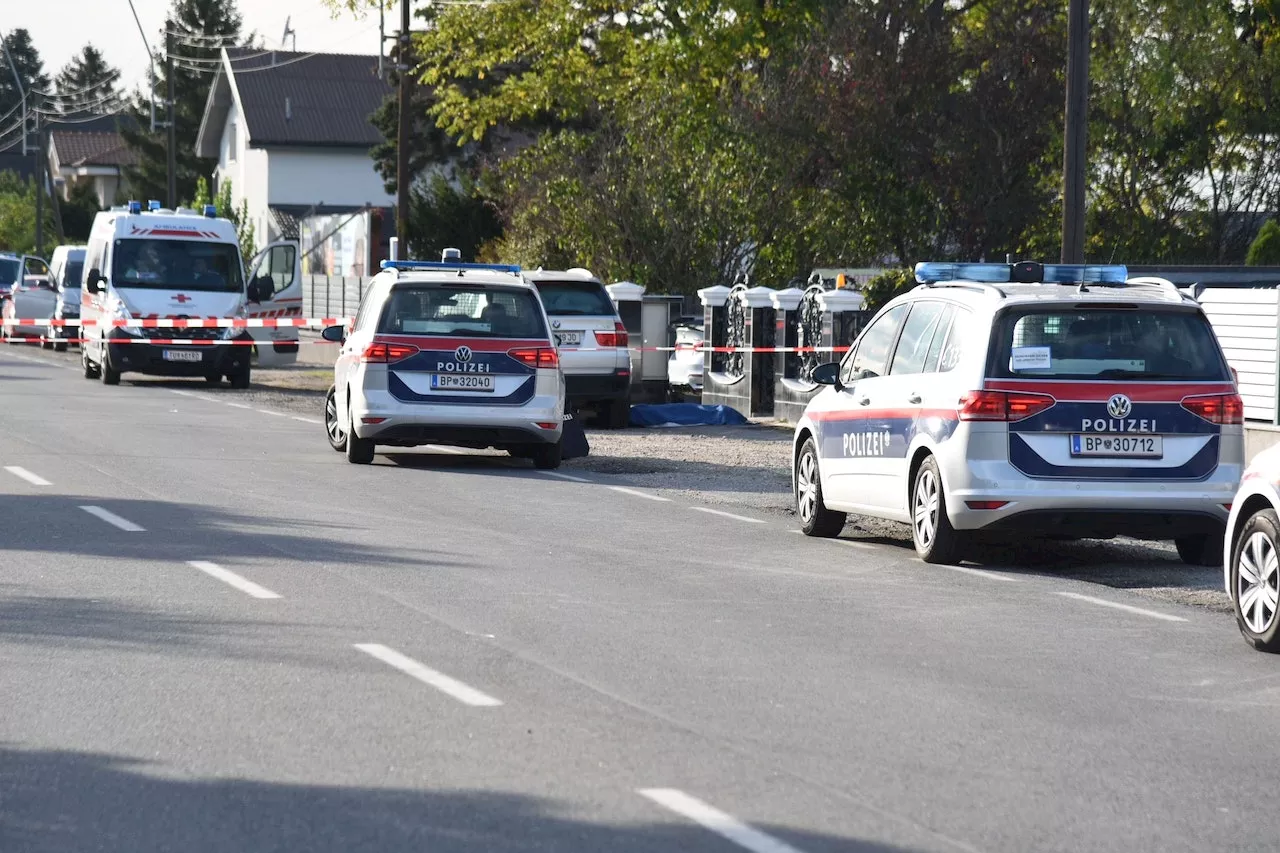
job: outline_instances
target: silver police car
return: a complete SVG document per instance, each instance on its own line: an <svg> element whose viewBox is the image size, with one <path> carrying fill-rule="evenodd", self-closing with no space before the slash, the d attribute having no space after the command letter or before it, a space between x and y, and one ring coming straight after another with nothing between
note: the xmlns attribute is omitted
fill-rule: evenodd
<svg viewBox="0 0 1280 853"><path fill-rule="evenodd" d="M1196 566L1221 564L1225 524L1244 463L1243 408L1230 367L1198 302L1163 279L1131 279L1122 267L1025 264L917 264L917 287L887 304L867 326L841 362L819 366L813 380L827 386L812 399L794 434L793 487L802 530L810 536L835 536L851 513L907 522L918 554L927 562L957 563L983 535L1108 538L1119 535L1174 541L1183 560Z"/></svg>
<svg viewBox="0 0 1280 853"><path fill-rule="evenodd" d="M377 446L408 447L429 444L475 448L497 448L531 460L541 470L559 467L566 391L558 354L537 289L523 279L517 266L460 263L456 251L447 251L442 262L388 261L371 283L349 328L329 326L321 335L342 345L334 367L334 384L325 402L325 422L330 444L354 463L371 463Z"/></svg>

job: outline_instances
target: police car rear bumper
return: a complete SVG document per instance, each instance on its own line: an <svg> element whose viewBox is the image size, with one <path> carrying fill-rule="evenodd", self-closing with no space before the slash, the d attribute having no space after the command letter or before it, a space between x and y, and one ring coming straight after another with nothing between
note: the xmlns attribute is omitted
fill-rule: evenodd
<svg viewBox="0 0 1280 853"><path fill-rule="evenodd" d="M454 425L400 424L383 428L373 425L363 425L357 428L357 434L364 438L369 438L382 445L409 447L432 444L480 449L489 448L503 448L534 444L554 444L561 436L562 428L543 429L533 424L526 426Z"/></svg>
<svg viewBox="0 0 1280 853"><path fill-rule="evenodd" d="M117 343L123 339L132 337L117 329L110 334L107 347L111 367L120 372L130 372L164 376L193 377L217 374L232 374L247 369L250 363L251 349L247 344L204 343L190 344ZM200 360L173 360L164 356L166 352L194 352L200 355ZM247 332L233 339L237 341L252 341Z"/></svg>

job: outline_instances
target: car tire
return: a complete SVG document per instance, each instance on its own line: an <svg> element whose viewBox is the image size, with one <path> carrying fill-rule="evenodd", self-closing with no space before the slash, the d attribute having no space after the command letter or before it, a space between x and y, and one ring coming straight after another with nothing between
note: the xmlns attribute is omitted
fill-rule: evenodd
<svg viewBox="0 0 1280 853"><path fill-rule="evenodd" d="M375 453L375 444L373 440L358 437L349 421L346 438L345 449L347 460L353 464L370 464L373 460Z"/></svg>
<svg viewBox="0 0 1280 853"><path fill-rule="evenodd" d="M86 349L82 346L81 348L83 377L90 380L95 380L99 378L100 372L99 368L89 359Z"/></svg>
<svg viewBox="0 0 1280 853"><path fill-rule="evenodd" d="M558 441L553 444L540 445L533 448L530 456L536 469L541 470L553 470L560 467L562 460L562 443Z"/></svg>
<svg viewBox="0 0 1280 853"><path fill-rule="evenodd" d="M631 408L629 400L625 399L610 401L604 417L606 428L613 430L626 429L630 424L630 414Z"/></svg>
<svg viewBox="0 0 1280 853"><path fill-rule="evenodd" d="M247 365L235 373L227 375L232 389L244 390L249 388L251 383L251 368Z"/></svg>
<svg viewBox="0 0 1280 853"><path fill-rule="evenodd" d="M796 458L793 482L794 486L793 492L797 514L801 524L801 530L806 536L829 538L837 536L844 528L847 518L847 514L827 509L823 500L818 457L814 438L807 438Z"/></svg>
<svg viewBox="0 0 1280 853"><path fill-rule="evenodd" d="M910 510L912 537L918 556L926 563L944 565L960 563L966 542L964 535L952 527L948 517L940 470L934 457L930 455L923 460L916 473L912 486L910 502Z"/></svg>
<svg viewBox="0 0 1280 853"><path fill-rule="evenodd" d="M1277 561L1280 553L1280 519L1275 510L1267 509L1255 513L1242 525L1238 541L1233 549L1230 573L1230 594L1239 629L1245 640L1256 649L1270 653L1280 653L1280 617L1277 612L1280 595L1280 565ZM1256 578L1256 583L1249 583L1250 573ZM1243 598L1249 599L1242 607Z"/></svg>
<svg viewBox="0 0 1280 853"><path fill-rule="evenodd" d="M1222 567L1224 534L1203 534L1175 539L1175 545L1179 556L1183 562L1191 566L1212 567Z"/></svg>
<svg viewBox="0 0 1280 853"><path fill-rule="evenodd" d="M332 449L337 452L346 452L347 438L346 432L338 420L336 406L336 388L332 385L326 395L324 407L324 419L328 441Z"/></svg>
<svg viewBox="0 0 1280 853"><path fill-rule="evenodd" d="M121 373L113 368L110 363L110 356L104 346L101 363L99 367L101 381L105 385L114 386L120 384Z"/></svg>

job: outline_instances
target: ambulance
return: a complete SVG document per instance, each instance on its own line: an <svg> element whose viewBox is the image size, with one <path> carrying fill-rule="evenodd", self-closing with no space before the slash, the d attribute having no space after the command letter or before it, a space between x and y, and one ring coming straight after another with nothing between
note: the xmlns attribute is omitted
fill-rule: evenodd
<svg viewBox="0 0 1280 853"><path fill-rule="evenodd" d="M234 224L208 205L199 211L189 209L167 210L152 200L145 211L139 201L131 201L128 205L97 213L88 242L81 293L82 361L84 376L114 386L125 373L180 377L202 377L213 386L227 379L233 388L248 388L255 355L259 364L277 366L297 360L297 331L276 338L277 329L146 324L146 320L216 319L285 316L287 312L301 313L301 284L296 273L297 245L275 244L265 249L255 268L256 279L247 279ZM275 279L271 263L291 256L296 269ZM277 253L291 248L292 256Z"/></svg>

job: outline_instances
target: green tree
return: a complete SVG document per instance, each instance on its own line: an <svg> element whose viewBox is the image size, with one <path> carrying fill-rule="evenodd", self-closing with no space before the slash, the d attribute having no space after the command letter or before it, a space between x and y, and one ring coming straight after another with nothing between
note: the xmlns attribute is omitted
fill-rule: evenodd
<svg viewBox="0 0 1280 853"><path fill-rule="evenodd" d="M36 184L34 179L23 180L13 171L0 172L0 245L13 252L22 253L34 252L35 247L35 232ZM44 209L44 232L47 238L57 232L51 205L45 204Z"/></svg>
<svg viewBox="0 0 1280 853"><path fill-rule="evenodd" d="M194 196L191 201L183 206L201 211L208 204L214 204L218 216L226 218L232 222L235 228L242 255L247 261L257 253L255 228L248 212L247 200L243 200L239 208L234 205L232 187L232 182L227 178L220 182L216 196L210 196L208 180L202 176L197 178Z"/></svg>
<svg viewBox="0 0 1280 853"><path fill-rule="evenodd" d="M1280 266L1280 224L1275 220L1268 220L1260 230L1256 238L1250 246L1246 259L1246 264L1252 266Z"/></svg>
<svg viewBox="0 0 1280 853"><path fill-rule="evenodd" d="M85 112L100 113L114 113L118 107L118 84L120 72L106 61L101 52L91 44L86 44L80 53L71 59L57 75L56 84L59 110L65 113Z"/></svg>
<svg viewBox="0 0 1280 853"><path fill-rule="evenodd" d="M60 205L62 219L65 240L83 242L88 241L94 219L100 207L95 189L91 181L82 181L73 185L69 193L69 198Z"/></svg>
<svg viewBox="0 0 1280 853"><path fill-rule="evenodd" d="M196 156L195 145L210 85L217 68L220 47L235 44L240 38L241 18L234 0L173 0L169 16L176 35L174 71L176 146L176 183L178 200L194 196L198 178L212 173L214 162ZM150 92L141 92L135 99L132 110L138 130L124 129L122 133L128 145L138 154L138 165L129 170L128 177L134 195L141 198L167 199L167 131L159 127L154 135L150 131ZM164 55L156 56L156 114L159 121L166 117L164 100L167 89Z"/></svg>
<svg viewBox="0 0 1280 853"><path fill-rule="evenodd" d="M502 235L502 225L494 203L483 195L472 178L464 172L460 174L456 186L442 174L435 174L425 181L420 181L411 189L409 250L411 258L439 258L443 249L450 247L459 249L466 260L478 259L485 245Z"/></svg>
<svg viewBox="0 0 1280 853"><path fill-rule="evenodd" d="M913 270L903 268L888 270L873 277L864 285L861 291L865 301L862 309L873 314L895 297L915 287L916 283Z"/></svg>
<svg viewBox="0 0 1280 853"><path fill-rule="evenodd" d="M31 90L47 91L50 84L48 76L44 71L43 62L26 29L18 28L11 31L3 37L3 44L22 84L22 88L30 97ZM0 55L0 93L0 117L8 116L0 125L0 134L9 124L18 122L16 110L22 102L22 94L19 90L9 63ZM29 109L34 106L34 98L27 101Z"/></svg>

